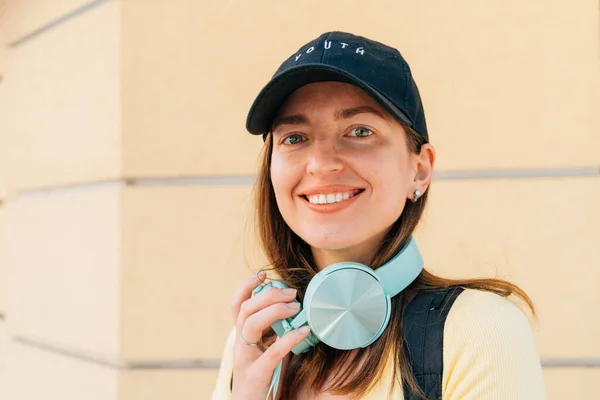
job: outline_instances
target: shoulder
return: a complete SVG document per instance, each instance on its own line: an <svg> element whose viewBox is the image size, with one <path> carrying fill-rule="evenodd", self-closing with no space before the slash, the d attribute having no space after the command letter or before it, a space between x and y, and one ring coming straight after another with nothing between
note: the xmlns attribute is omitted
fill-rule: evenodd
<svg viewBox="0 0 600 400"><path fill-rule="evenodd" d="M444 398L460 398L467 394L471 396L466 398L484 398L479 396L498 395L509 396L501 398L521 398L526 393L531 393L531 399L545 398L543 381L540 362L530 322L526 314L511 300L490 292L467 289L460 294L449 312L444 329Z"/></svg>
<svg viewBox="0 0 600 400"><path fill-rule="evenodd" d="M452 328L455 322L458 329L462 324L472 321L484 326L488 325L507 324L515 324L521 326L525 326L529 329L529 320L523 311L512 301L495 293L481 290L465 289L457 298L448 315L448 326Z"/></svg>
<svg viewBox="0 0 600 400"><path fill-rule="evenodd" d="M516 304L506 298L491 292L468 289L462 292L457 298L449 312L444 330L444 347L450 347L458 349L462 346L467 346L471 347L478 344L483 346L504 344L528 346L534 346L533 335L528 317ZM491 347L490 352L495 351Z"/></svg>

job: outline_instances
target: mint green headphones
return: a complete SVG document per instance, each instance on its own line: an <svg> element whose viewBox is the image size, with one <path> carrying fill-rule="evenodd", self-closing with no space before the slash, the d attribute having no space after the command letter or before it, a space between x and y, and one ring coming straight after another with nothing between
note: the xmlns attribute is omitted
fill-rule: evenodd
<svg viewBox="0 0 600 400"><path fill-rule="evenodd" d="M310 335L292 349L295 354L302 354L320 342L337 349L348 350L367 347L379 338L387 326L391 315L391 298L401 292L416 279L423 269L423 261L414 239L411 237L403 249L384 265L375 270L357 262L342 262L331 265L323 269L312 278L307 288L299 313L293 317L277 321L271 326L279 337L292 330L307 324L311 327ZM286 284L280 281L273 281L264 285L260 285L253 290L254 295L272 288L288 288Z"/></svg>

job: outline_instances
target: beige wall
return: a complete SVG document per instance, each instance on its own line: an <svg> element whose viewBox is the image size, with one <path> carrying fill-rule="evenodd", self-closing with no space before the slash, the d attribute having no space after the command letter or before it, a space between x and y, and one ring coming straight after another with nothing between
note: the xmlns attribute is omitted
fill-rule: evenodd
<svg viewBox="0 0 600 400"><path fill-rule="evenodd" d="M600 61L599 14L597 1L489 1L427 2L377 1L364 8L364 2L334 1L277 2L169 1L0 0L0 235L0 313L7 317L0 321L0 399L208 399L227 332L230 328L229 301L235 286L262 262L248 225L252 179L262 141L245 133L244 118L253 97L285 57L325 30L348 30L397 46L410 63L424 99L432 141L439 153L430 206L417 234L429 268L449 276L498 276L518 282L535 300L541 321L533 327L542 359L577 364L585 358L600 359L600 317L589 309L598 304L600 220ZM591 398L600 369L545 368L550 399L577 398Z"/></svg>

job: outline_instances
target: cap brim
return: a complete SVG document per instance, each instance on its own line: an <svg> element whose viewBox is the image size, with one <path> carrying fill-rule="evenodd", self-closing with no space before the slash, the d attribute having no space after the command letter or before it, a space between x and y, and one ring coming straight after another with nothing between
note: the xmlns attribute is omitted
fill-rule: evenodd
<svg viewBox="0 0 600 400"><path fill-rule="evenodd" d="M373 98L387 111L404 124L412 126L410 119L381 93L363 81L341 69L331 66L320 64L305 64L288 70L274 77L260 92L251 107L246 120L246 127L249 132L256 135L265 134L271 130L271 125L276 112L289 95L301 87L311 83L327 81L336 81L352 84L360 88Z"/></svg>

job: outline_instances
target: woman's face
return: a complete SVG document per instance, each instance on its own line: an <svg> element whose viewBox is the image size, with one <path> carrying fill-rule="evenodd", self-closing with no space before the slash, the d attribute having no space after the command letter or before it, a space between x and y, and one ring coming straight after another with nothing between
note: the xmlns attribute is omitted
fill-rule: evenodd
<svg viewBox="0 0 600 400"><path fill-rule="evenodd" d="M358 256L357 249L372 251L402 212L407 198L411 198L415 189L424 190L416 178L419 166L419 156L410 152L407 146L406 134L401 125L374 100L356 86L338 82L320 82L303 86L291 95L281 107L273 123L273 145L271 165L271 178L279 210L290 228L316 251L330 251Z"/></svg>

